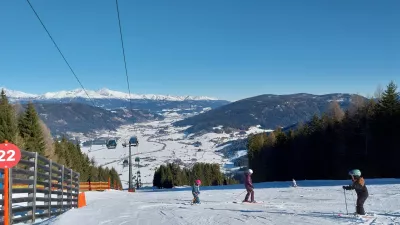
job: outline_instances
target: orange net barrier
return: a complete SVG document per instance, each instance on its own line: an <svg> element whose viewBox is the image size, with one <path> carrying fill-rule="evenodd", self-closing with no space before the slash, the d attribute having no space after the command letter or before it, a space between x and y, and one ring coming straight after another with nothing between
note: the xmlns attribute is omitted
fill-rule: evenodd
<svg viewBox="0 0 400 225"><path fill-rule="evenodd" d="M108 182L80 182L80 191L103 191L109 189L110 189L110 183Z"/></svg>
<svg viewBox="0 0 400 225"><path fill-rule="evenodd" d="M87 191L102 191L113 188L113 189L118 190L123 190L121 189L123 188L116 184L111 186L111 182L109 181L107 182L102 181L98 182L80 182L79 185L79 190L80 192ZM20 184L16 183L12 185L12 188L16 189L21 188L27 188L30 186L27 184ZM47 188L43 185L36 185L37 190L38 189L44 189ZM56 186L51 186L51 190L55 191L60 189L60 188ZM58 184L58 182L53 180L52 184ZM64 183L64 187L65 186L69 185L65 182ZM75 184L71 186L75 187ZM64 190L66 190L65 187Z"/></svg>

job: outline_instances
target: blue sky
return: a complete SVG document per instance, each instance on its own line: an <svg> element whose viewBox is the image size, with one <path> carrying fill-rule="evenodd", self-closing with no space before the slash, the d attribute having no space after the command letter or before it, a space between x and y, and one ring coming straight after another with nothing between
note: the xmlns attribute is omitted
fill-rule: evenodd
<svg viewBox="0 0 400 225"><path fill-rule="evenodd" d="M373 0L282 0L278 1L256 0L203 0L199 1L177 0L119 0L126 52L128 70L132 92L142 94L147 93L181 95L203 95L232 100L263 94L282 94L303 92L318 94L341 92L368 94L374 92L378 84L386 85L390 80L400 81L400 0L377 1ZM66 1L30 0L86 89L108 88L127 92L115 2L114 0L70 0ZM71 73L25 0L0 1L0 86L32 93L39 93L80 88L79 84Z"/></svg>

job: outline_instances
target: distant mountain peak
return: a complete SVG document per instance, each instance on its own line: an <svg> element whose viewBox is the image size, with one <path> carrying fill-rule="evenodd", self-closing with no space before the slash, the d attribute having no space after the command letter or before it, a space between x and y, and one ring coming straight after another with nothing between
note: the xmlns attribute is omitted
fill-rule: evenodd
<svg viewBox="0 0 400 225"><path fill-rule="evenodd" d="M81 88L79 88L67 91L64 90L56 92L47 92L41 95L35 94L31 94L19 91L2 88L6 91L6 95L10 98L19 99L27 98L32 99L38 99L42 100L49 99L79 98L88 98L88 96L93 99L121 99L125 100L134 99L153 100L164 101L174 101L197 100L206 100L204 101L213 100L219 100L211 97L203 96L177 96L167 95L145 94L135 94L131 93L131 96L127 93L118 91L111 90L105 87L104 87L96 91L90 90L86 90L86 92Z"/></svg>
<svg viewBox="0 0 400 225"><path fill-rule="evenodd" d="M39 96L40 95L26 93L24 92L12 90L10 90L4 87L0 87L0 90L4 90L7 96L13 98L19 99L20 98L35 98Z"/></svg>

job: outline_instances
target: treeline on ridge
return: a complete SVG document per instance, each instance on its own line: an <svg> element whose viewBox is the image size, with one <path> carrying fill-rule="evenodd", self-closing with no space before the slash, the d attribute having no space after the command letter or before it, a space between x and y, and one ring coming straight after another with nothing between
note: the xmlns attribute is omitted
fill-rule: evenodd
<svg viewBox="0 0 400 225"><path fill-rule="evenodd" d="M194 181L198 179L202 180L202 186L212 186L232 184L236 184L239 182L231 178L226 177L221 173L219 164L213 163L195 163L191 169L185 168L181 169L179 165L174 163L169 163L166 165L162 165L155 170L153 181L153 186L160 188L171 188L177 186L189 185L193 185Z"/></svg>
<svg viewBox="0 0 400 225"><path fill-rule="evenodd" d="M392 81L384 92L379 92L376 99L365 100L355 95L350 108L344 113L337 102L332 102L328 113L318 116L314 116L309 123L301 125L298 129L289 131L285 133L278 129L273 132L254 135L249 138L248 147L249 167L254 170L253 178L254 182L273 181L284 181L293 179L347 179L349 170L355 168L360 169L366 178L394 178L400 176L400 165L397 161L400 157L400 99L396 84Z"/></svg>
<svg viewBox="0 0 400 225"><path fill-rule="evenodd" d="M95 161L81 151L79 143L74 143L68 140L64 137L60 140L53 139L51 135L50 131L44 123L39 117L33 103L28 103L24 110L21 105L14 105L10 104L4 90L2 89L0 99L0 144L6 140L16 145L21 149L32 152L36 152L45 157L74 170L80 173L80 181L86 181L90 178L91 181L107 181L110 176L112 186L116 185L122 186L117 171L113 168L111 169L95 166Z"/></svg>

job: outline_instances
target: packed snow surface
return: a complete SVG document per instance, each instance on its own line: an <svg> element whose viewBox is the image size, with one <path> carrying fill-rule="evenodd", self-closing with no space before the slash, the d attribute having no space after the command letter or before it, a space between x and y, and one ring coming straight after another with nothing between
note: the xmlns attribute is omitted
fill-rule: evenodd
<svg viewBox="0 0 400 225"><path fill-rule="evenodd" d="M340 224L361 224L353 218L343 218L336 216L340 213L346 213L344 197L344 192L341 186L349 184L349 180L345 181L298 181L299 188L290 188L291 182L276 182L255 184L255 201L264 201L259 204L234 204L233 201L242 201L244 197L243 185L235 185L212 187L201 187L200 197L202 204L198 205L190 205L192 198L190 187L158 190L144 189L134 193L130 193L122 191L86 192L87 206L79 209L73 209L56 218L36 224L45 225L49 224L58 225L82 224L89 225L156 225L160 224L176 225L180 224L203 225L216 225L223 224L236 225L249 224L253 225L262 224L297 224L335 225ZM371 224L400 224L400 179L380 179L368 180L366 182L370 195L365 204L365 211L377 214L377 219ZM355 212L355 192L347 191L347 200L349 213Z"/></svg>

